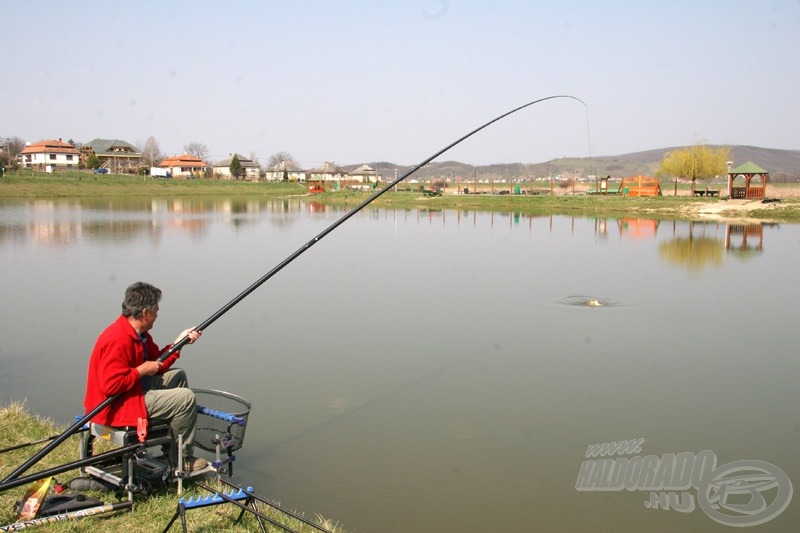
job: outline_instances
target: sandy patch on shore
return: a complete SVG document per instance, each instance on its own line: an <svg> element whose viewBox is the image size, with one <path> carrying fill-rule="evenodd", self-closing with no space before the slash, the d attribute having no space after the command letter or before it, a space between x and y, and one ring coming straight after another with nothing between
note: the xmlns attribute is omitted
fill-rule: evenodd
<svg viewBox="0 0 800 533"><path fill-rule="evenodd" d="M776 202L762 203L762 200L721 200L717 202L697 204L687 208L687 213L695 215L701 219L720 220L739 220L747 222L752 221L763 221L763 216L756 219L749 216L750 212L756 210L777 210L781 208L781 202Z"/></svg>

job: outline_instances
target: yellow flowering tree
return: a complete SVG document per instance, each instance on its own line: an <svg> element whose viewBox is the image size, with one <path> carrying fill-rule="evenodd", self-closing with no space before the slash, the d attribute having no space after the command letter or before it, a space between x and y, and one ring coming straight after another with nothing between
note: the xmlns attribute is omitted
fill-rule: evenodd
<svg viewBox="0 0 800 533"><path fill-rule="evenodd" d="M659 175L668 175L682 178L691 179L691 190L694 195L696 179L707 179L727 172L727 162L730 158L730 148L712 148L701 142L689 147L675 150L665 155L657 171Z"/></svg>

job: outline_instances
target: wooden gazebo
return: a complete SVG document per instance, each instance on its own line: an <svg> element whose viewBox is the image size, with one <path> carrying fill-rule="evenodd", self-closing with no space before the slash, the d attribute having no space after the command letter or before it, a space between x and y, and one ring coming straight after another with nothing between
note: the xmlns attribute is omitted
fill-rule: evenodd
<svg viewBox="0 0 800 533"><path fill-rule="evenodd" d="M766 184L769 173L751 161L748 161L743 164L733 169L728 172L728 191L730 199L761 199L765 198L765 194ZM740 186L734 187L734 181L741 176L745 179L744 187ZM755 176L760 178L760 185L751 186L751 181Z"/></svg>

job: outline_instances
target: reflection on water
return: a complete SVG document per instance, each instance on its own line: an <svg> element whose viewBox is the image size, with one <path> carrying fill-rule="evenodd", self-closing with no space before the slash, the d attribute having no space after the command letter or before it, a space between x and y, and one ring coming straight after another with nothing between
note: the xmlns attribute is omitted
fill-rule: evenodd
<svg viewBox="0 0 800 533"><path fill-rule="evenodd" d="M764 227L760 224L752 225L732 224L728 224L726 228L725 245L726 250L739 253L741 255L747 255L763 251Z"/></svg>
<svg viewBox="0 0 800 533"><path fill-rule="evenodd" d="M643 239L655 238L658 230L659 220L632 218L621 218L618 222L620 230L620 235L632 238L636 240Z"/></svg>
<svg viewBox="0 0 800 533"><path fill-rule="evenodd" d="M686 266L688 270L693 271L702 270L705 266L720 267L723 262L723 251L722 240L701 236L695 237L691 235L687 236L677 237L663 242L659 245L659 254L662 259L673 264Z"/></svg>
<svg viewBox="0 0 800 533"><path fill-rule="evenodd" d="M0 243L25 241L45 245L67 245L84 237L98 241L126 242L143 233L156 241L166 231L177 231L196 236L203 236L212 217L235 226L250 224L266 212L274 225L291 225L299 213L338 217L346 212L346 208L300 199L200 199L172 198L166 199L118 198L112 199L38 200L29 202L25 208L16 203L0 222ZM723 263L723 251L735 253L740 257L763 250L764 234L762 225L688 223L688 232L679 232L674 221L671 225L671 238L659 242L659 256L665 261L695 271L707 266L718 267ZM620 237L635 240L655 239L658 234L660 221L653 219L623 218L619 219L593 218L594 232L600 238L607 238L610 223L616 227ZM471 219L475 225L478 212L446 211L435 209L422 209L402 214L406 220L411 216L416 220L440 221L443 225L451 218L457 226ZM506 219L509 227L532 226L544 223L552 232L554 215L523 215L519 213L492 213L487 214L491 226ZM587 217L570 217L570 234L574 236L575 222ZM719 227L724 227L724 237L719 235ZM114 213L110 220L106 213Z"/></svg>
<svg viewBox="0 0 800 533"><path fill-rule="evenodd" d="M676 236L659 244L659 254L662 259L676 265L683 265L690 271L697 272L706 267L720 268L723 264L725 254L730 253L735 257L745 259L763 251L764 236L763 225L759 224L753 224L747 225L728 223L723 224L725 236L719 235L719 224L688 222L688 234Z"/></svg>
<svg viewBox="0 0 800 533"><path fill-rule="evenodd" d="M796 268L800 261L800 226L729 226L725 224L456 211L368 209L358 214L221 318L179 359L195 386L227 390L253 402L245 444L237 454L237 480L290 507L332 518L357 531L720 531L733 509L747 520L770 515L758 530L791 532L800 521L800 509L785 482L800 483L800 411ZM97 333L116 316L125 285L142 278L165 290L155 335L163 344L191 323L197 324L342 215L344 209L293 199L118 199L0 203L0 268L4 275L0 313L0 400L28 398L31 409L68 423L80 409L86 361ZM752 510L763 487L754 478L778 480L764 494L764 511Z"/></svg>
<svg viewBox="0 0 800 533"><path fill-rule="evenodd" d="M234 226L241 226L256 221L267 212L272 223L278 225L292 225L297 213L319 211L301 200L273 199L268 200L248 197L203 199L191 198L171 198L151 199L139 198L36 200L25 203L7 204L0 225L0 245L10 242L32 242L42 245L68 245L83 238L120 242L128 241L144 234L158 241L165 232L177 231L189 235L202 236L207 232L210 220L221 220ZM335 213L340 210L334 208L330 210Z"/></svg>

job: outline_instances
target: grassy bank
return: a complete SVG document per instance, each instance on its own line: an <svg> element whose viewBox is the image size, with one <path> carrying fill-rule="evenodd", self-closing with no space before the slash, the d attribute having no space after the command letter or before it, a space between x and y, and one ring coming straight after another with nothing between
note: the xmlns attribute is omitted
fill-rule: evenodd
<svg viewBox="0 0 800 533"><path fill-rule="evenodd" d="M511 212L531 216L556 214L574 216L621 218L628 217L686 220L696 220L701 218L742 219L770 222L800 223L800 197L787 197L776 203L765 204L755 201L744 203L725 199L685 196L637 197L581 195L480 195L446 194L440 197L427 197L417 192L400 191L387 193L376 200L373 205L396 209L413 209ZM315 200L330 205L355 206L367 197L365 193L339 192L330 192L315 196Z"/></svg>
<svg viewBox="0 0 800 533"><path fill-rule="evenodd" d="M493 194L456 194L454 189L449 189L441 196L429 197L420 192L420 184L403 184L403 189L387 192L374 202L373 206L397 209L443 209L512 212L527 215L542 215L557 214L608 217L635 217L688 220L702 218L710 213L717 218L758 220L772 222L800 223L800 188L796 185L768 184L767 196L781 201L770 203L730 201L725 198L692 196L688 184L683 184L676 190L666 184L662 187L665 196L640 198L615 195L585 195L586 184L571 188L558 188L532 191L538 194L505 194L513 189L507 184L504 189L496 187ZM123 175L98 175L77 172L48 174L25 172L7 174L0 182L0 198L90 198L215 197L285 198L307 194L305 186L295 183L274 183L216 180L171 180ZM369 192L335 191L313 196L313 201L352 208L369 197Z"/></svg>
<svg viewBox="0 0 800 533"><path fill-rule="evenodd" d="M136 499L133 511L120 511L101 516L55 523L38 530L51 532L124 531L128 533L163 531L176 511L178 500L174 484L145 497L141 496ZM65 429L50 421L29 413L22 404L14 403L7 406L0 406L0 450L58 434ZM254 516L248 513L240 524L234 524L239 512L237 507L229 504L210 506L191 510L186 514L188 531L240 532L261 531ZM78 460L78 437L72 436L22 476ZM4 477L21 465L45 445L39 444L0 454L0 479ZM23 486L0 493L0 526L16 522L15 503L23 497L27 487ZM280 522L295 530L303 532L316 530L294 519L267 513ZM184 497L207 496L206 492L194 487L190 482L184 485ZM114 503L117 499L111 494L85 492L90 496L108 503ZM60 483L67 483L79 474L77 470L55 476ZM339 532L343 530L329 523L325 525L331 530ZM255 487L256 494L270 498L280 495L265 495ZM170 530L181 531L179 520ZM267 527L268 531L284 531L279 528ZM266 513L265 506L261 505L260 510ZM209 480L207 484L211 485L215 481Z"/></svg>
<svg viewBox="0 0 800 533"><path fill-rule="evenodd" d="M303 194L307 191L305 186L295 183L263 183L209 179L192 180L174 179L165 179L126 175L99 175L82 172L44 173L40 172L22 171L8 173L0 181L0 198L106 197L129 196L203 196L226 195L251 195L276 197Z"/></svg>

